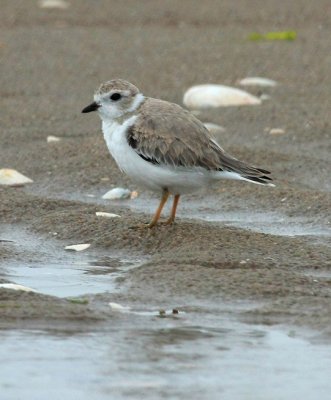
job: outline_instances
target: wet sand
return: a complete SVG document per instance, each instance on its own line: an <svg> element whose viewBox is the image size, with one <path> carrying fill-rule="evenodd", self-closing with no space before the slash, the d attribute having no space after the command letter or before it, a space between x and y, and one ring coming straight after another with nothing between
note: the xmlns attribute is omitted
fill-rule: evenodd
<svg viewBox="0 0 331 400"><path fill-rule="evenodd" d="M31 281L37 284L44 265L67 262L66 244L91 243L87 258L106 268L99 274L109 274L109 268L119 269L109 258L115 255L118 259L133 258L140 261L114 279L116 290L107 293L89 292L80 297L88 301L69 301L70 296L50 295L40 287L40 293L23 293L0 289L0 328L49 329L59 331L88 331L117 323L107 304L111 301L144 310L172 309L178 307L190 313L198 303L222 314L224 305L229 305L226 315L244 323L297 329L302 336L329 341L331 333L330 166L330 56L329 48L331 7L327 0L292 2L256 1L221 2L145 1L139 8L134 1L118 2L99 1L97 6L87 1L71 1L67 10L48 10L39 8L36 1L24 0L15 6L9 1L1 5L0 21L1 95L0 168L13 168L33 179L35 183L18 188L0 187L0 238L14 242L0 242L0 277L3 282L27 283L21 266L39 266ZM280 83L276 88L248 88L255 95L267 94L271 97L259 106L226 108L202 111L198 117L203 121L221 124L226 131L216 138L224 148L236 157L272 171L276 187L270 188L239 182L224 181L205 191L182 197L175 226L145 230L134 227L149 220L158 203L157 196L138 187L119 171L106 149L97 115L82 115L79 111L91 101L93 92L100 82L117 77L132 81L147 95L182 104L182 95L190 85L209 82L232 85L245 76L261 76L274 79ZM279 31L296 30L299 37L293 42L273 41L251 42L246 37L253 32ZM138 199L112 202L102 200L101 195L117 185L139 191ZM106 211L119 214L122 218L110 219L96 218L95 211ZM46 143L47 135L62 137L59 143ZM283 135L270 135L270 128L283 128ZM78 254L72 255L80 262L84 256Z"/></svg>

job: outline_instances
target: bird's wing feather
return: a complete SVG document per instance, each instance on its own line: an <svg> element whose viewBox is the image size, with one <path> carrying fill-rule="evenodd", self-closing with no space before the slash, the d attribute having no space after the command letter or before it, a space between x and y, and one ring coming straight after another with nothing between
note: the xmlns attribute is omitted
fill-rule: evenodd
<svg viewBox="0 0 331 400"><path fill-rule="evenodd" d="M257 177L258 178L270 172L256 168L238 160L226 153L214 140L207 129L194 115L175 104L155 99L148 98L139 109L140 115L134 125L128 130L127 139L129 144L136 152L140 156L151 163L176 167L184 167L189 168L200 167L212 171L229 171L238 173L243 176Z"/></svg>

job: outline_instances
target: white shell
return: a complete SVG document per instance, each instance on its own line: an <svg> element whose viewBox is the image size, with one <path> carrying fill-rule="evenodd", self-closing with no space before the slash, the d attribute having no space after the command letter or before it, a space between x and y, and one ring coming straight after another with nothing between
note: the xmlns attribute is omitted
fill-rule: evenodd
<svg viewBox="0 0 331 400"><path fill-rule="evenodd" d="M112 200L117 199L125 199L130 198L131 194L131 191L127 189L121 188L113 188L102 196L102 199L108 199Z"/></svg>
<svg viewBox="0 0 331 400"><path fill-rule="evenodd" d="M17 171L12 169L0 169L0 185L14 186L18 185L22 185L27 183L31 183L34 181L29 178L23 175Z"/></svg>
<svg viewBox="0 0 331 400"><path fill-rule="evenodd" d="M58 142L62 139L61 138L54 136L51 135L47 137L47 143Z"/></svg>
<svg viewBox="0 0 331 400"><path fill-rule="evenodd" d="M39 6L42 8L51 8L66 9L69 7L69 3L63 0L42 0L39 2Z"/></svg>
<svg viewBox="0 0 331 400"><path fill-rule="evenodd" d="M278 83L275 81L267 78L257 77L247 77L239 81L239 84L243 86L256 86L273 87L277 86Z"/></svg>
<svg viewBox="0 0 331 400"><path fill-rule="evenodd" d="M10 283L3 283L1 284L0 285L0 289L2 288L7 289L18 290L28 292L35 292L35 290L31 288L24 286L16 284Z"/></svg>
<svg viewBox="0 0 331 400"><path fill-rule="evenodd" d="M194 86L188 89L184 95L183 102L188 108L197 109L211 108L231 106L248 105L257 105L261 104L261 100L258 98L242 90L222 85L208 84Z"/></svg>
<svg viewBox="0 0 331 400"><path fill-rule="evenodd" d="M121 216L116 214L104 212L96 212L96 216L110 218L116 218Z"/></svg>
<svg viewBox="0 0 331 400"><path fill-rule="evenodd" d="M204 125L208 130L210 133L215 134L221 133L225 132L225 128L219 125L212 123L207 123L209 122L205 123L204 124Z"/></svg>
<svg viewBox="0 0 331 400"><path fill-rule="evenodd" d="M91 244L77 244L75 245L69 245L65 247L65 250L79 251L81 251L85 250L91 246Z"/></svg>

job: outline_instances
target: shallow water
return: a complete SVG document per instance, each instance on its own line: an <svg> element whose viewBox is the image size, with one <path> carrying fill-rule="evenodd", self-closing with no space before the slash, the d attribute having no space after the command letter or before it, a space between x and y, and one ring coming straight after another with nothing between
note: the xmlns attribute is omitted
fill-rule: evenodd
<svg viewBox="0 0 331 400"><path fill-rule="evenodd" d="M7 270L6 278L18 284L30 287L38 292L59 297L77 296L107 292L114 292L117 290L116 279L136 265L123 260L113 259L109 257L108 261L103 260L97 261L88 261L89 256L82 257L78 254L76 262L70 261L66 263L58 263L51 261L45 265L41 265L37 263L20 263L8 265Z"/></svg>
<svg viewBox="0 0 331 400"><path fill-rule="evenodd" d="M122 253L101 255L100 251L90 248L83 252L65 251L64 245L54 240L47 240L17 227L9 226L3 226L0 238L11 241L5 244L18 252L28 252L34 255L35 261L10 261L2 269L0 277L31 288L39 292L60 297L75 296L107 292L113 292L117 290L116 280L131 269L139 265L142 260Z"/></svg>
<svg viewBox="0 0 331 400"><path fill-rule="evenodd" d="M241 303L201 303L193 304L191 299L179 298L171 301L179 303L179 315L168 312L164 318L160 316L158 306L135 303L131 308L114 309L107 324L102 329L88 325L73 334L60 327L56 331L0 330L0 357L2 361L0 379L1 400L14 400L21 398L70 400L74 398L85 399L183 399L189 392L192 399L219 399L290 400L294 398L315 399L328 399L331 388L329 377L331 366L331 347L322 344L317 345L296 336L295 332L285 329L245 324L238 321L238 313L254 308L255 304ZM1 277L33 288L40 292L61 297L98 293L106 306L109 301L109 292L124 290L117 283L117 279L139 264L138 260L95 253L92 248L80 253L65 252L58 242L47 241L18 229L3 231L2 237L15 242L5 244L18 248L22 251L34 251L38 258L30 263L8 263Z"/></svg>
<svg viewBox="0 0 331 400"><path fill-rule="evenodd" d="M4 400L14 400L21 398L70 400L74 398L85 399L183 399L189 392L192 399L281 400L300 398L307 400L328 399L331 388L329 376L331 365L331 348L324 345L314 345L305 340L293 337L293 332L289 333L258 326L247 326L215 311L211 313L198 307L194 312L182 314L175 318L164 318L126 314L116 315L107 330L73 334L69 335L49 332L33 331L0 331L0 356L2 361L0 386Z"/></svg>

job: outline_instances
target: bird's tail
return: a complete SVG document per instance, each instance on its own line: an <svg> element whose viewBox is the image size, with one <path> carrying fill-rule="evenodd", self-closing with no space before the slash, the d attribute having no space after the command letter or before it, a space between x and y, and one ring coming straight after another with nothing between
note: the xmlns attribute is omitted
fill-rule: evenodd
<svg viewBox="0 0 331 400"><path fill-rule="evenodd" d="M271 186L275 186L271 181L270 172L264 169L258 168L245 163L223 152L221 161L222 167L217 175L221 178L230 179L236 179L248 181L257 184Z"/></svg>
<svg viewBox="0 0 331 400"><path fill-rule="evenodd" d="M242 179L253 183L258 184L274 187L276 185L271 182L272 178L268 176L270 173L269 171L262 169L252 167L250 167L255 169L256 171L254 174L240 175Z"/></svg>

